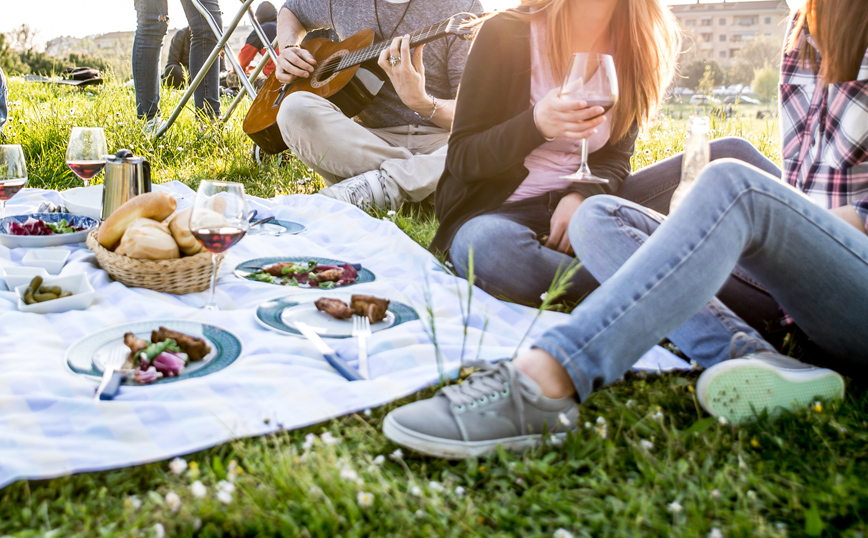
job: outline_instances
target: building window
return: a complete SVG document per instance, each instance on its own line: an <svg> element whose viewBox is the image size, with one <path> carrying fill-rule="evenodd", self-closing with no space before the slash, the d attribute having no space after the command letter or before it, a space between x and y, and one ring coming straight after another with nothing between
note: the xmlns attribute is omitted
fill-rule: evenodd
<svg viewBox="0 0 868 538"><path fill-rule="evenodd" d="M703 33L701 35L703 42L711 42L713 37L713 34L711 33Z"/></svg>
<svg viewBox="0 0 868 538"><path fill-rule="evenodd" d="M735 34L731 36L730 41L733 42L741 42L742 38L742 36L738 34Z"/></svg>
<svg viewBox="0 0 868 538"><path fill-rule="evenodd" d="M685 20L685 26L690 27L695 27L696 25L696 20L694 19L687 19L689 20Z"/></svg>
<svg viewBox="0 0 868 538"><path fill-rule="evenodd" d="M729 57L732 58L734 58L739 49L730 49L729 53Z"/></svg>
<svg viewBox="0 0 868 538"><path fill-rule="evenodd" d="M719 41L722 42L726 42L727 40L727 35L725 34L721 34L719 37Z"/></svg>
<svg viewBox="0 0 868 538"><path fill-rule="evenodd" d="M717 20L719 21L718 22L719 26L725 26L726 24L726 18L721 18Z"/></svg>
<svg viewBox="0 0 868 538"><path fill-rule="evenodd" d="M772 23L772 18L770 17L765 17L764 23L767 25L773 24Z"/></svg>
<svg viewBox="0 0 868 538"><path fill-rule="evenodd" d="M702 27L703 26L711 26L712 24L712 20L710 19L703 19L700 22Z"/></svg>
<svg viewBox="0 0 868 538"><path fill-rule="evenodd" d="M740 17L738 24L742 26L748 26L755 25L759 23L759 19L756 15L752 17Z"/></svg>
<svg viewBox="0 0 868 538"><path fill-rule="evenodd" d="M724 59L727 58L727 52L725 51L720 51L719 53L719 57Z"/></svg>

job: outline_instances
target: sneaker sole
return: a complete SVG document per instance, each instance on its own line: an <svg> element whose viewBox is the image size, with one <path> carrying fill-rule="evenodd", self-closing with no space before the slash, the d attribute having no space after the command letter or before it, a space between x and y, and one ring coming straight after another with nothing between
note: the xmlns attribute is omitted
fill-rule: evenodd
<svg viewBox="0 0 868 538"><path fill-rule="evenodd" d="M773 416L784 410L794 410L804 408L817 399L841 399L844 395L844 382L842 377L834 371L822 368L806 370L783 370L761 361L749 359L732 359L716 365L702 373L696 385L697 396L702 407L713 416L724 417L732 423L743 423L754 419L765 409Z"/></svg>
<svg viewBox="0 0 868 538"><path fill-rule="evenodd" d="M523 451L533 447L539 446L542 436L538 434L513 437L487 441L466 442L439 438L413 431L397 423L390 414L386 416L383 426L383 433L387 438L400 445L426 455L445 459L456 460L491 454L500 446L508 450L517 451ZM561 444L566 437L566 433L555 433L550 435L550 439L553 444Z"/></svg>

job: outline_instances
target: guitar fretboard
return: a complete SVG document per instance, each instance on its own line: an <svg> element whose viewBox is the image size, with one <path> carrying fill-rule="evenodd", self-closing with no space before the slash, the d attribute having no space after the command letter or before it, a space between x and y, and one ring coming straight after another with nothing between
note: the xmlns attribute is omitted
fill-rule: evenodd
<svg viewBox="0 0 868 538"><path fill-rule="evenodd" d="M381 41L364 48L355 51L344 56L334 71L343 70L363 63L378 58L381 52L390 47L392 41ZM419 45L435 40L448 34L448 29L452 19L451 18L416 31L410 34L410 47L413 48Z"/></svg>

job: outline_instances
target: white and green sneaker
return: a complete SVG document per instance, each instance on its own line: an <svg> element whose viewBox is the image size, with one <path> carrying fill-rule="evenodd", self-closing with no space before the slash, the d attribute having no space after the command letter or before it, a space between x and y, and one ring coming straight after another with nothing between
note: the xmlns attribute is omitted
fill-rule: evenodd
<svg viewBox="0 0 868 538"><path fill-rule="evenodd" d="M348 178L318 191L318 193L356 206L366 211L371 206L381 209L394 209L386 191L385 184L384 172L380 170L372 170L359 175Z"/></svg>
<svg viewBox="0 0 868 538"><path fill-rule="evenodd" d="M735 424L751 421L765 409L772 417L784 410L803 409L816 400L842 399L844 395L844 382L842 376L831 370L812 366L774 352L763 351L724 361L709 368L701 374L696 386L696 393L702 407L711 415L725 418Z"/></svg>
<svg viewBox="0 0 868 538"><path fill-rule="evenodd" d="M563 438L567 431L575 428L578 417L578 404L574 398L552 399L543 396L538 385L509 362L502 362L495 366L487 366L459 384L446 386L429 399L408 404L389 413L385 419L383 429L385 436L400 445L427 455L448 459L462 459L494 452L499 445L512 450L521 450L540 444L543 432L549 432L554 439Z"/></svg>

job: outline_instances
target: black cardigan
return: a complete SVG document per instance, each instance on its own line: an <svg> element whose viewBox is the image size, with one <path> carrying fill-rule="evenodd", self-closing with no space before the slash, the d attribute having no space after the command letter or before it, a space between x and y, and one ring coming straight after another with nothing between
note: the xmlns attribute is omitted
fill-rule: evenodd
<svg viewBox="0 0 868 538"><path fill-rule="evenodd" d="M435 209L439 222L439 228L429 248L433 251L446 252L459 228L470 219L500 207L522 182L529 172L523 165L525 157L546 141L535 126L530 99L530 62L529 23L498 15L485 22L479 30L472 46L458 91L454 123L449 140L446 167L436 190ZM625 137L589 155L588 164L595 174L610 180L608 185L574 183L568 189L588 197L596 194L617 193L623 180L630 172L630 162L638 129L635 124Z"/></svg>

